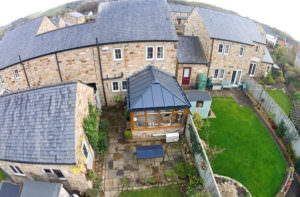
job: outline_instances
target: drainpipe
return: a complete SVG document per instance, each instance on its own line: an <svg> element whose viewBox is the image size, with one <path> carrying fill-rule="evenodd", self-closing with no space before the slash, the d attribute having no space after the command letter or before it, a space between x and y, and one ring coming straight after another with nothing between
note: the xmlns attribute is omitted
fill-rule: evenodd
<svg viewBox="0 0 300 197"><path fill-rule="evenodd" d="M101 82L103 90L104 99L105 103L105 106L107 106L107 101L106 96L104 83L103 76L102 67L101 63L100 52L98 38L96 38L96 42L98 57L99 66L100 70Z"/></svg>
<svg viewBox="0 0 300 197"><path fill-rule="evenodd" d="M27 75L24 64L21 59L21 57L19 54L19 60L21 65L22 65L24 72L25 77L27 82L28 88L31 88Z"/></svg>
<svg viewBox="0 0 300 197"><path fill-rule="evenodd" d="M214 41L214 39L212 39L211 49L210 53L210 57L208 65L208 68L207 77L209 77L209 75L211 64L213 51Z"/></svg>
<svg viewBox="0 0 300 197"><path fill-rule="evenodd" d="M57 54L55 51L55 56L58 69L59 75L61 82L63 81L62 78L61 71L58 59Z"/></svg>

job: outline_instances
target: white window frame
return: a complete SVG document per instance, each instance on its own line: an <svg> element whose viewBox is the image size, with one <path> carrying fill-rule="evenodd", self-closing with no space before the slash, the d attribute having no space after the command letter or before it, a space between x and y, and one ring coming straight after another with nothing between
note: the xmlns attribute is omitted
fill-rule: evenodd
<svg viewBox="0 0 300 197"><path fill-rule="evenodd" d="M19 79L20 77L18 68L14 68L13 71L14 72L14 77L15 77L15 79ZM18 74L16 75L16 70ZM18 76L17 76L18 75Z"/></svg>
<svg viewBox="0 0 300 197"><path fill-rule="evenodd" d="M256 69L257 69L257 63L253 62L250 63L250 65L249 65L249 70L248 70L248 73L250 77L254 77L256 72ZM250 71L250 67L252 63L253 65L255 65L255 68L253 73L253 66L252 66L251 71ZM249 72L250 71L250 72Z"/></svg>
<svg viewBox="0 0 300 197"><path fill-rule="evenodd" d="M9 170L15 175L20 176L26 176L26 174L21 170L19 166L13 165L8 165Z"/></svg>
<svg viewBox="0 0 300 197"><path fill-rule="evenodd" d="M128 82L126 80L122 80L121 83L121 91L127 91L128 87L125 89L123 87L123 82L127 82L126 83Z"/></svg>
<svg viewBox="0 0 300 197"><path fill-rule="evenodd" d="M113 51L114 61L122 61L123 59L123 55L122 48L114 48ZM121 58L116 58L116 50L120 50L121 56Z"/></svg>
<svg viewBox="0 0 300 197"><path fill-rule="evenodd" d="M218 54L223 54L224 50L224 43L220 42L218 45L218 49L216 50L218 50ZM219 50L221 44L222 46L222 51L220 53Z"/></svg>
<svg viewBox="0 0 300 197"><path fill-rule="evenodd" d="M164 46L157 46L156 49L156 59L159 60L164 60ZM158 48L162 48L162 58L159 58L158 55Z"/></svg>
<svg viewBox="0 0 300 197"><path fill-rule="evenodd" d="M245 52L245 47L241 46L239 52L239 56L242 57L244 56ZM241 49L243 49L243 52L241 56L241 53Z"/></svg>
<svg viewBox="0 0 300 197"><path fill-rule="evenodd" d="M112 92L120 92L121 88L121 86L120 81L113 81L111 82ZM114 83L118 83L118 90L114 90L114 86L113 85Z"/></svg>
<svg viewBox="0 0 300 197"><path fill-rule="evenodd" d="M153 46L146 46L146 60L154 60L155 52L155 47ZM153 50L152 58L148 58L148 48L152 48Z"/></svg>
<svg viewBox="0 0 300 197"><path fill-rule="evenodd" d="M44 168L43 167L42 172L47 175L48 178L50 178L62 180L66 180L66 178L61 169L46 168ZM55 170L59 170L62 174L64 177L62 178L63 177L58 177L54 171ZM46 169L51 171L51 175L53 176L49 176L50 174L45 171Z"/></svg>
<svg viewBox="0 0 300 197"><path fill-rule="evenodd" d="M230 44L225 44L223 45L224 49L223 52L224 50L224 55L229 55L230 53L230 48L231 48ZM228 52L226 54L226 46L228 46Z"/></svg>
<svg viewBox="0 0 300 197"><path fill-rule="evenodd" d="M0 84L4 85L5 83L4 78L2 74L0 74Z"/></svg>
<svg viewBox="0 0 300 197"><path fill-rule="evenodd" d="M223 80L225 77L225 69L223 68L216 68L215 70L214 68L213 79L214 80ZM220 78L220 70L223 70L223 74L222 78ZM218 71L218 73L216 79L215 77L215 73L217 69Z"/></svg>

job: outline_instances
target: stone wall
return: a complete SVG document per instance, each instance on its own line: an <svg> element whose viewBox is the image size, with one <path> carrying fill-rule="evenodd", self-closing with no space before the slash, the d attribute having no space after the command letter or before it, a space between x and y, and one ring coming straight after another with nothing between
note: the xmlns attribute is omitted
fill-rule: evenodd
<svg viewBox="0 0 300 197"><path fill-rule="evenodd" d="M197 86L196 81L197 75L201 73L207 75L208 67L208 65L202 64L179 64L178 66L177 73L178 71L177 80L180 85L182 85L183 68L186 67L191 67L191 74L190 85L186 86L189 87L195 88Z"/></svg>
<svg viewBox="0 0 300 197"><path fill-rule="evenodd" d="M194 8L192 12L188 18L184 28L184 35L189 36L198 36L200 40L204 50L204 51L208 61L209 60L211 47L211 42L212 42L209 36L209 34L203 21L199 13L197 8Z"/></svg>
<svg viewBox="0 0 300 197"><path fill-rule="evenodd" d="M37 32L37 35L40 34L55 30L56 28L56 27L50 20L47 16L44 16L39 28Z"/></svg>
<svg viewBox="0 0 300 197"><path fill-rule="evenodd" d="M244 76L248 75L250 63L252 62L257 63L255 74L255 77L264 76L267 68L265 64L261 63L264 53L265 45L260 44L256 43L255 45L247 45L234 42L218 40L214 40L211 64L209 75L210 78L213 78L215 68L216 69L225 69L225 73L224 80L231 81L232 71L235 70L242 70L242 76L241 80L243 82ZM230 50L229 55L221 54L218 53L218 48L220 43L223 43L223 46L228 43L230 46ZM244 46L244 55L240 57L240 48ZM256 46L260 47L259 48L258 52L256 52ZM214 83L218 80L213 80ZM254 61L252 60L257 59Z"/></svg>

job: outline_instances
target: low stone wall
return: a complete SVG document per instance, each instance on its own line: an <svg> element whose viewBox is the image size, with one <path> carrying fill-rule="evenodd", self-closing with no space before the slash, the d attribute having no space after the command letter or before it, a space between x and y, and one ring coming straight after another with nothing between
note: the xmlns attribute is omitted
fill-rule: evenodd
<svg viewBox="0 0 300 197"><path fill-rule="evenodd" d="M194 157L196 165L196 166L200 175L204 181L204 188L211 193L215 197L221 197L221 194L218 187L209 161L207 156L203 145L199 136L196 128L193 122L192 115L188 113L185 131L185 136L188 143L191 148L192 144L190 136L190 132L194 132L197 142L201 147L202 153L204 154L196 153L195 152Z"/></svg>

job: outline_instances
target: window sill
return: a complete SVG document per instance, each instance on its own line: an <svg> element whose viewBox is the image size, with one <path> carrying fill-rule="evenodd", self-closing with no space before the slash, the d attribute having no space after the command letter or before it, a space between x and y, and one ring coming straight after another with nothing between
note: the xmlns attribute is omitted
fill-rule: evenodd
<svg viewBox="0 0 300 197"><path fill-rule="evenodd" d="M15 176L26 177L25 173L24 175L20 174L19 174L14 174Z"/></svg>
<svg viewBox="0 0 300 197"><path fill-rule="evenodd" d="M123 61L123 59L115 59L112 61L119 62Z"/></svg>

